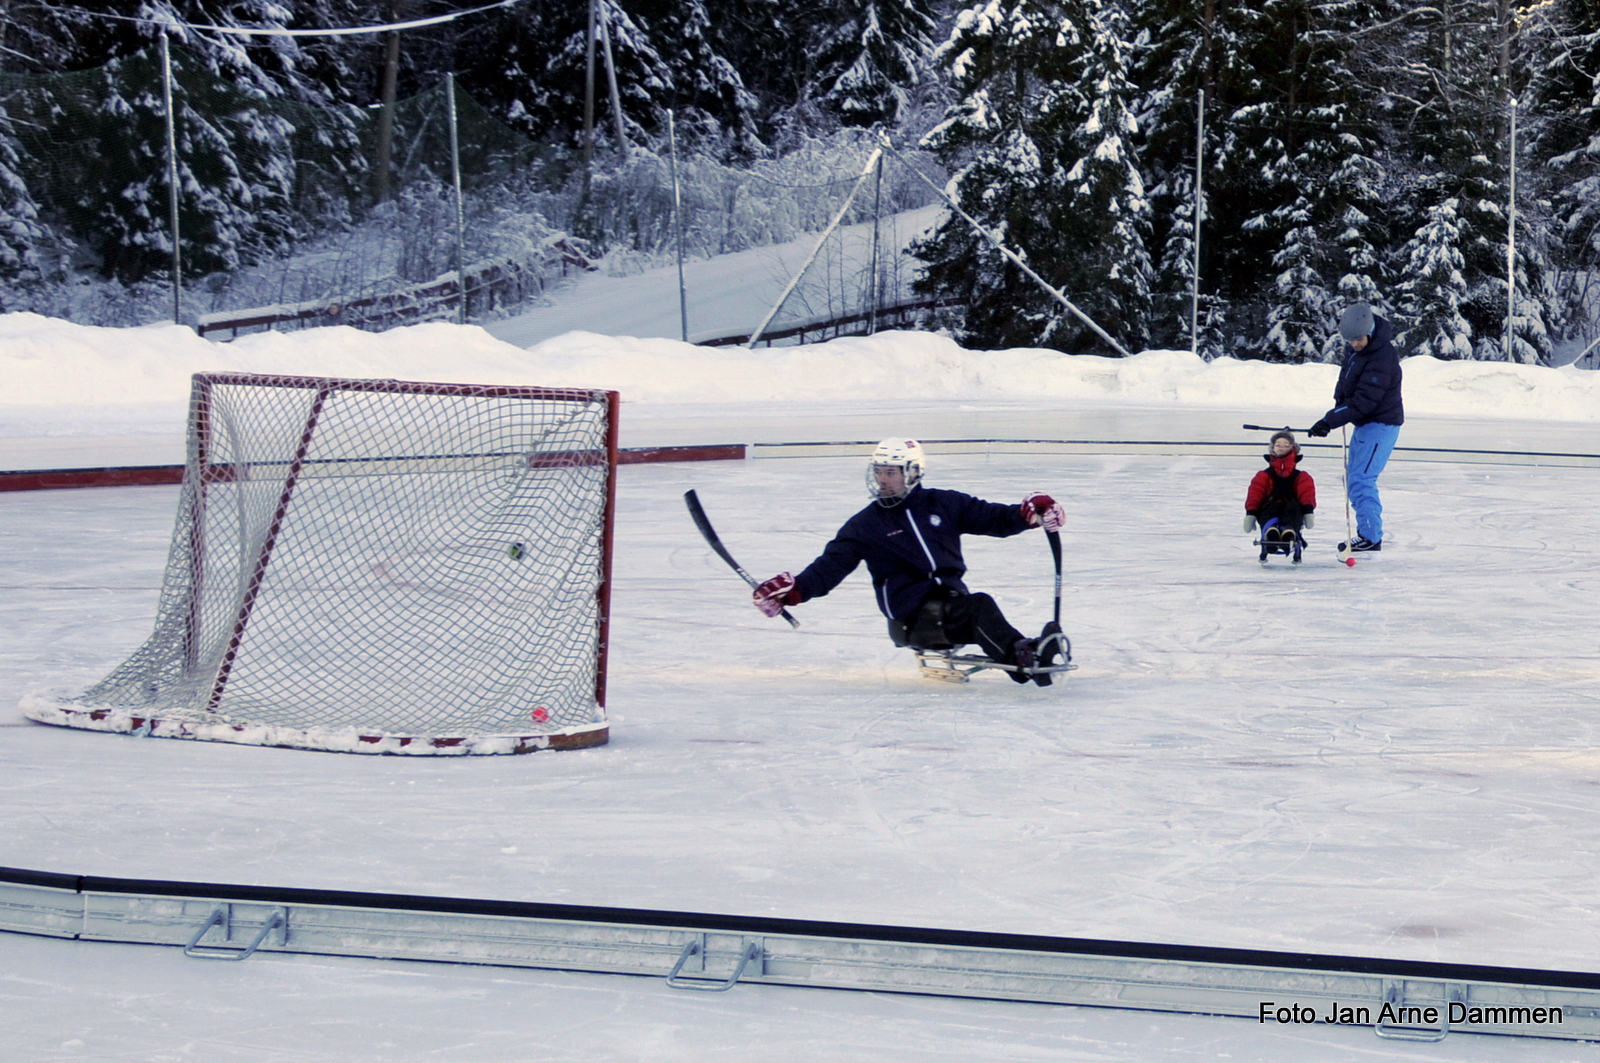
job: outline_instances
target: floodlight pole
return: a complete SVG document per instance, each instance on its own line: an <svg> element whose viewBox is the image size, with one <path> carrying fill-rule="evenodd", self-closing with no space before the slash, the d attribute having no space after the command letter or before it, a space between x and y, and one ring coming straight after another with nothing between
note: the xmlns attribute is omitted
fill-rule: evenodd
<svg viewBox="0 0 1600 1063"><path fill-rule="evenodd" d="M1512 94L1509 98L1510 125L1508 171L1509 175L1508 242L1507 277L1508 290L1505 350L1507 362L1514 361L1514 323L1516 282L1515 275L1516 247L1516 156L1518 99Z"/></svg>
<svg viewBox="0 0 1600 1063"><path fill-rule="evenodd" d="M869 279L870 287L870 309L868 327L868 335L875 335L880 301L879 262L881 195L883 160L880 154L875 173L874 207Z"/></svg>
<svg viewBox="0 0 1600 1063"><path fill-rule="evenodd" d="M169 193L169 209L172 247L171 262L173 285L173 319L175 324L182 324L182 275L179 212L179 194L176 127L169 35L164 31L161 36L161 49L163 80L163 93L166 129L166 146Z"/></svg>
<svg viewBox="0 0 1600 1063"><path fill-rule="evenodd" d="M1203 211L1202 198L1205 92L1200 88L1198 98L1197 121L1196 156L1194 187L1193 222L1193 248L1191 290L1191 353L1198 356L1198 319L1200 276L1200 242Z"/></svg>
<svg viewBox="0 0 1600 1063"><path fill-rule="evenodd" d="M686 295L684 276L684 224L682 214L682 201L678 170L674 113L670 107L667 111L669 139L669 153L673 191L674 217L680 310L681 340L688 343Z"/></svg>
<svg viewBox="0 0 1600 1063"><path fill-rule="evenodd" d="M464 212L459 147L459 138L454 75L447 72L446 86L448 119L454 201L456 240L456 261L459 299L458 322L464 325L467 321L467 293L464 268Z"/></svg>
<svg viewBox="0 0 1600 1063"><path fill-rule="evenodd" d="M586 40L586 69L583 120L584 134L583 153L584 192L588 192L590 186L594 141L594 103L595 87L597 0L589 0Z"/></svg>

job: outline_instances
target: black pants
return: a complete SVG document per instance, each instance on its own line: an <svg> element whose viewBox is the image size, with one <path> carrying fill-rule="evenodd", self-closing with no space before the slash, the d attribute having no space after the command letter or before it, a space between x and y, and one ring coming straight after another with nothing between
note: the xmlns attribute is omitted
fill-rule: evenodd
<svg viewBox="0 0 1600 1063"><path fill-rule="evenodd" d="M929 596L908 621L910 645L932 649L954 648L970 644L978 644L987 656L998 661L1009 662L1013 660L1016 641L1025 637L1011 626L992 597L983 593L945 595L937 592Z"/></svg>
<svg viewBox="0 0 1600 1063"><path fill-rule="evenodd" d="M1279 527L1300 531L1303 525L1304 516L1302 508L1298 500L1290 501L1269 497L1261 506L1258 515L1258 521L1263 527L1274 518L1278 519Z"/></svg>

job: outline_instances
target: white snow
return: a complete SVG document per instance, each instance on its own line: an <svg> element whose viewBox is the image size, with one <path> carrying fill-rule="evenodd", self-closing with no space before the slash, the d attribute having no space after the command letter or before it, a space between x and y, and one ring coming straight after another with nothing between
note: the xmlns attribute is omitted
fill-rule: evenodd
<svg viewBox="0 0 1600 1063"><path fill-rule="evenodd" d="M67 872L661 908L1588 970L1600 968L1594 887L1600 850L1600 645L1594 632L1600 468L1395 460L1384 477L1386 552L1347 570L1332 555L1343 528L1336 447L1308 448L1322 501L1306 565L1260 567L1237 519L1257 458L1106 447L1083 453L935 453L928 480L1003 501L1042 487L1069 509L1063 619L1082 669L1049 690L982 675L965 687L926 682L888 641L861 572L829 597L797 607L798 633L748 607L748 590L695 535L680 496L695 487L734 554L758 577L806 564L844 518L865 503L858 457L625 466L621 475L609 696L610 746L513 758L374 758L82 733L26 723L15 706L29 692L82 690L148 635L173 522L176 487L0 494L0 865ZM202 964L169 950L0 936L0 1058L25 1060L690 1060L757 1051L774 1060L1592 1059L1593 1046L1455 1035L1442 1045L1390 1046L1368 1031L1114 1011L739 987L725 995L675 993L650 980L259 955L242 964ZM78 465L120 464L134 438L180 441L190 372L208 369L611 387L624 395L623 445L873 439L900 431L936 438L1241 441L1241 421L1304 424L1329 404L1334 368L1200 360L1165 350L1118 361L1037 351L968 352L935 335L898 334L752 352L572 332L521 350L477 328L431 325L373 335L338 328L212 344L174 327L111 331L12 314L0 318L0 468L32 455ZM1578 370L1409 359L1402 445L1600 454L1600 377ZM1037 534L969 542L970 577L1026 629L1050 616L1050 558Z"/></svg>

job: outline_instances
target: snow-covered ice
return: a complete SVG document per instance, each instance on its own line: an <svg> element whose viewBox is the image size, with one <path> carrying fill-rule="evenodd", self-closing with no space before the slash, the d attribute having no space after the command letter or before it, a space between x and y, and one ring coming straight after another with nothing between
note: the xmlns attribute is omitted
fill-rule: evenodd
<svg viewBox="0 0 1600 1063"><path fill-rule="evenodd" d="M805 564L863 498L860 456L627 466L621 471L610 683L611 745L583 752L447 761L353 757L79 733L27 724L13 706L30 689L76 690L98 679L149 633L178 489L164 486L0 495L0 797L8 813L0 864L66 872L578 903L1595 970L1600 758L1596 751L1599 468L1396 459L1384 476L1386 551L1347 570L1332 555L1343 528L1336 448L1308 451L1322 501L1306 564L1259 566L1237 519L1257 454L1130 453L1115 440L1241 441L1241 421L1304 423L1327 405L1332 369L1204 362L1156 351L1121 362L1040 351L965 353L935 336L896 335L750 353L573 333L522 352L477 330L431 325L373 336L337 329L211 345L179 330L89 330L17 314L0 318L0 368L8 382L0 465L54 439L81 465L121 463L107 437L179 435L190 371L209 368L609 386L623 391L624 445L862 439L903 431L935 438L1103 439L1100 452L935 454L928 481L1005 501L1042 487L1067 504L1065 624L1081 669L1053 688L1019 687L992 673L961 687L927 682L887 639L860 572L829 597L798 607L799 632L748 607L748 589L702 544L680 499L693 486L735 555L757 576ZM746 987L709 999L636 979L261 956L239 965L196 965L174 951L0 936L0 1054L17 1059L685 1059L756 1050L775 1059L1583 1059L1594 1046L1456 1035L1442 1046L1386 1045L1366 1030L1280 1029L1239 1020ZM1404 446L1600 454L1600 386L1585 371L1408 361ZM1040 536L968 541L971 578L1025 628L1049 618L1051 560Z"/></svg>

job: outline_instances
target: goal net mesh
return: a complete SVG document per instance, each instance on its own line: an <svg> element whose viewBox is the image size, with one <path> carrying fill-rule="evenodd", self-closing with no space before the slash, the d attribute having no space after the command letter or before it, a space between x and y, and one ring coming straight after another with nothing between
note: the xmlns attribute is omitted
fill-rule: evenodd
<svg viewBox="0 0 1600 1063"><path fill-rule="evenodd" d="M76 700L79 705L135 710L147 715L321 732L442 737L549 734L591 727L604 721L602 678L610 503L615 465L614 397L608 392L350 380L201 374L195 378L185 478L153 635L129 660Z"/></svg>

